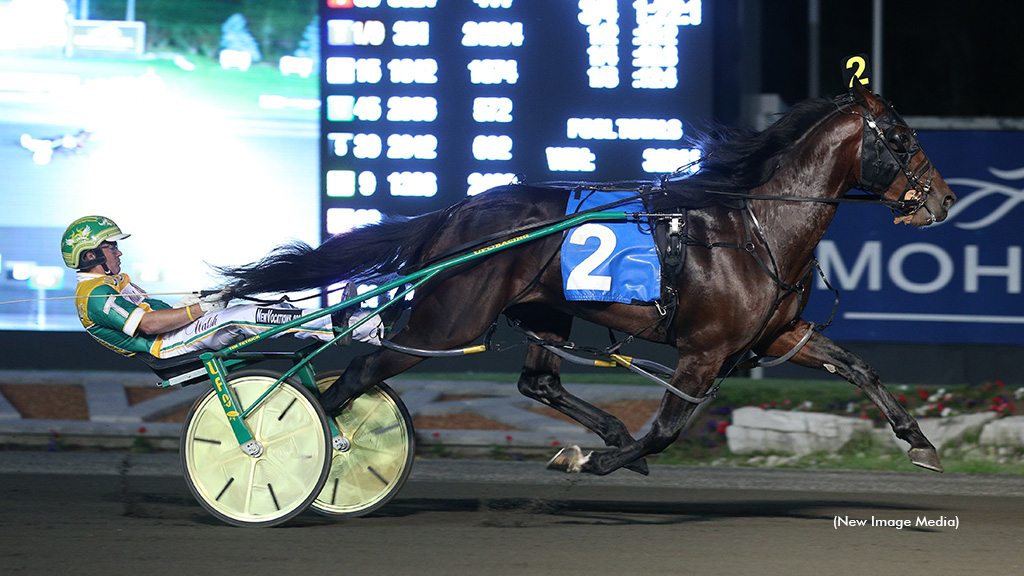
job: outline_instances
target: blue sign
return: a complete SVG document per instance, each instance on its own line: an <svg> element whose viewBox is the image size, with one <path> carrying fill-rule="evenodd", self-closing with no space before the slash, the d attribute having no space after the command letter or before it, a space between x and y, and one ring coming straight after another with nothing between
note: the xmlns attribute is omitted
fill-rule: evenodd
<svg viewBox="0 0 1024 576"><path fill-rule="evenodd" d="M827 334L835 340L951 343L1024 344L1024 298L1022 294L1022 221L1024 214L1024 132L924 131L918 134L924 150L959 199L944 223L921 228L893 224L889 210L878 206L842 205L815 253L826 276L840 294L839 312ZM828 318L834 299L819 277L804 319L820 323Z"/></svg>
<svg viewBox="0 0 1024 576"><path fill-rule="evenodd" d="M637 223L590 222L571 229L566 233L561 252L561 265L566 299L572 301L595 301L629 303L654 301L660 297L660 265L650 231L641 230ZM570 197L565 213L571 214L637 195L633 191L615 192L585 193L581 199ZM644 212L642 204L638 201L616 206L615 211Z"/></svg>

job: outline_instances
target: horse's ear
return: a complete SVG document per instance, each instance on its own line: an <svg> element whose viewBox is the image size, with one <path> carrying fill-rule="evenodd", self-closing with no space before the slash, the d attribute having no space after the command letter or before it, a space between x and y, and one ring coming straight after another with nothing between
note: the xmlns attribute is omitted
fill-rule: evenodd
<svg viewBox="0 0 1024 576"><path fill-rule="evenodd" d="M855 82L850 91L854 96L857 101L867 106L871 109L878 104L876 96L872 92L866 84Z"/></svg>

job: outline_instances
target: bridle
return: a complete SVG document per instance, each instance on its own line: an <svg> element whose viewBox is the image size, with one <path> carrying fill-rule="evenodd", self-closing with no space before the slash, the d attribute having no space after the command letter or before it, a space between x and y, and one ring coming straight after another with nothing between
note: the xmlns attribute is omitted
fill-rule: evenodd
<svg viewBox="0 0 1024 576"><path fill-rule="evenodd" d="M834 100L840 112L861 116L864 122L859 187L881 199L901 171L907 182L906 187L898 200L885 202L894 212L898 212L903 216L912 216L922 208L927 212L930 225L938 219L926 204L931 191L935 168L926 155L917 165L911 166L913 159L922 149L916 134L906 123L892 105L883 99L877 98L886 107L880 115L874 117L863 102L858 102L854 94L848 93Z"/></svg>

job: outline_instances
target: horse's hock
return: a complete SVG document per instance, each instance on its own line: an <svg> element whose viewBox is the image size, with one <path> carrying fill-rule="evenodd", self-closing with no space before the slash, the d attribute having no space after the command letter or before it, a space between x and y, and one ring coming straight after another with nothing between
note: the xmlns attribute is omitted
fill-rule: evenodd
<svg viewBox="0 0 1024 576"><path fill-rule="evenodd" d="M872 433L883 443L888 442L904 451L910 446L896 437L888 426L875 428L870 420L820 413L761 409L756 407L745 407L733 411L733 420L726 433L729 449L735 454L747 454L765 452L776 452L801 456L818 451L833 452L841 448L858 433ZM925 418L918 421L921 429L938 450L948 442L960 439L966 432L981 429L980 443L986 445L1024 447L1024 415L998 419L994 412L961 415L945 418Z"/></svg>

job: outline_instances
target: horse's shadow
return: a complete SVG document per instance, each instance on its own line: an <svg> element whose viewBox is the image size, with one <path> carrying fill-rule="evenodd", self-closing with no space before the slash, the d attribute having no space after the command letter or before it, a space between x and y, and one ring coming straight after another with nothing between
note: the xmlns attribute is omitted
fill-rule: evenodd
<svg viewBox="0 0 1024 576"><path fill-rule="evenodd" d="M600 526L613 527L682 525L757 518L788 519L831 522L838 515L892 517L927 514L942 508L839 498L763 498L755 500L687 501L572 499L546 498L402 498L400 494L386 506L363 518L343 519L325 517L309 511L285 524L291 528L307 528L345 522L401 520L426 514L469 513L474 515L472 522L482 527L505 528L526 528L544 526ZM155 494L142 492L133 494L127 499L111 494L111 499L122 500L125 505L124 516L136 518L152 518L219 527L224 526L220 521L204 513L187 494ZM933 531L925 528L906 527L910 530Z"/></svg>
<svg viewBox="0 0 1024 576"><path fill-rule="evenodd" d="M676 501L670 502L648 501L618 501L583 499L564 500L520 498L488 499L397 499L371 516L378 518L403 518L425 513L446 512L476 512L482 515L481 525L487 527L524 527L542 524L555 525L606 526L680 525L748 518L783 518L832 522L837 515L854 514L859 517L878 516L905 516L907 511L917 515L940 509L935 507L909 506L863 500L818 498L804 499L789 498L727 501Z"/></svg>

